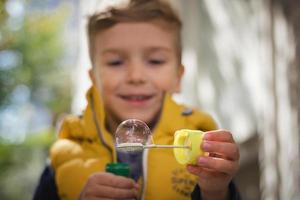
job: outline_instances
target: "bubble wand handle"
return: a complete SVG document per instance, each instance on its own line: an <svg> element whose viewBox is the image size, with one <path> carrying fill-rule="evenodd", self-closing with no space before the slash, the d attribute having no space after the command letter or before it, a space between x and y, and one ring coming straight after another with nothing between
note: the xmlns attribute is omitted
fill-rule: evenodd
<svg viewBox="0 0 300 200"><path fill-rule="evenodd" d="M190 146L178 145L158 145L154 144L152 145L144 145L143 148L184 148L188 149L192 148Z"/></svg>
<svg viewBox="0 0 300 200"><path fill-rule="evenodd" d="M116 146L116 148L120 150L122 149L126 151L130 151L146 149L155 148L182 148L189 149L192 147L185 145L155 145L157 144L144 145L140 143L124 143Z"/></svg>

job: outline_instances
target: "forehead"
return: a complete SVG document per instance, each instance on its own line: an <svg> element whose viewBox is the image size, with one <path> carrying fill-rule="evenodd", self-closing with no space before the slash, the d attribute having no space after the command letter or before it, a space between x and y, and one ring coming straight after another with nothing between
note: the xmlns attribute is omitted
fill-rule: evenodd
<svg viewBox="0 0 300 200"><path fill-rule="evenodd" d="M168 30L164 28L162 24L139 22L127 22L125 23L119 23L112 27L106 30L102 31L96 35L96 51L104 51L108 49L115 49L119 48L123 49L146 48L160 48L167 49L170 51L175 51L175 35L174 31Z"/></svg>

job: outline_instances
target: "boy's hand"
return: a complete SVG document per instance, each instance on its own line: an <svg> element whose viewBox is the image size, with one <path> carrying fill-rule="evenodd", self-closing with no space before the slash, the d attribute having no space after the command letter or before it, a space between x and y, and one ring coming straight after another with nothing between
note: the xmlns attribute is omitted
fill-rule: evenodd
<svg viewBox="0 0 300 200"><path fill-rule="evenodd" d="M138 185L132 179L120 176L117 176L113 174L104 172L102 173L95 173L91 175L88 179L86 184L81 192L80 196L78 200L93 200L108 199L106 200L113 199L134 199L137 197L138 191Z"/></svg>
<svg viewBox="0 0 300 200"><path fill-rule="evenodd" d="M217 130L215 131L210 131L205 134L201 148L206 152L208 152L210 156L199 156L196 165L188 165L187 170L191 173L196 175L199 177L198 184L201 189L201 194L203 199L228 199L228 186L233 177L237 171L239 167L239 151L238 146L233 139L232 135L229 131L221 130Z"/></svg>

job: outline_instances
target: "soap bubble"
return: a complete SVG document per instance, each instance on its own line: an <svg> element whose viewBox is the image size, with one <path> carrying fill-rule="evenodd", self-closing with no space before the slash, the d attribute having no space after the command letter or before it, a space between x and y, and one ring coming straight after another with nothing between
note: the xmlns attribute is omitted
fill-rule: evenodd
<svg viewBox="0 0 300 200"><path fill-rule="evenodd" d="M143 146L148 144L152 142L151 130L150 129L147 125L147 124L140 120L134 119L130 119L123 121L118 127L115 134L115 138L116 144L118 151L136 151L143 150Z"/></svg>

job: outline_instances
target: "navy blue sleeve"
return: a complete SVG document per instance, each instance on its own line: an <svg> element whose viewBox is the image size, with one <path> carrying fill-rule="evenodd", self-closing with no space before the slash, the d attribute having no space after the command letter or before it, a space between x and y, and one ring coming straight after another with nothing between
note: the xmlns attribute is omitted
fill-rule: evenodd
<svg viewBox="0 0 300 200"><path fill-rule="evenodd" d="M229 200L241 200L241 197L237 188L233 182L230 182L229 186L229 190L230 196ZM201 197L201 190L199 186L197 185L199 184L197 184L194 189L194 190L191 195L191 200L199 200L203 199Z"/></svg>
<svg viewBox="0 0 300 200"><path fill-rule="evenodd" d="M44 170L41 176L38 184L35 191L33 198L33 200L59 200L59 195L58 197L57 189L55 181L53 169L48 165L47 165Z"/></svg>

